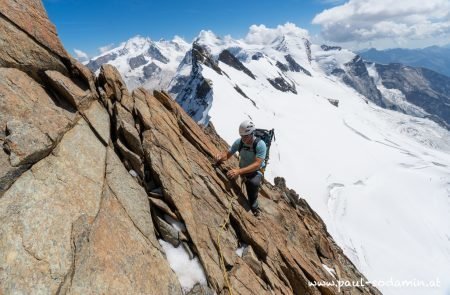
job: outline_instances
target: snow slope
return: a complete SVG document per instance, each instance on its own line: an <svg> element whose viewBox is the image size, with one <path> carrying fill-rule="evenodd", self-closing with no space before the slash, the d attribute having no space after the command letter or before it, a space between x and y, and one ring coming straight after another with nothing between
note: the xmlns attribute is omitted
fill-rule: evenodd
<svg viewBox="0 0 450 295"><path fill-rule="evenodd" d="M323 218L330 232L347 255L370 280L382 280L389 284L389 280L432 281L439 280L440 288L378 286L386 294L449 294L450 286L450 133L431 121L380 108L373 104L329 73L352 59L356 55L346 50L329 52L316 45L307 44L308 37L305 31L288 24L274 29L254 25L245 39L218 38L211 32L202 32L197 42L208 48L214 59L223 49L228 49L255 75L256 79L222 62L217 63L226 75L201 64L201 75L212 83L212 98L206 116L212 121L219 134L231 143L238 137L238 124L245 119L252 119L259 128L276 128L276 140L271 150L271 160L265 177L270 181L276 176L285 176L288 185L296 190ZM311 76L303 72L281 71L276 62L286 63L285 54L290 54ZM266 80L281 77L296 86L297 94L276 89ZM327 99L339 99L339 107L333 106ZM249 100L235 90L236 84L245 93Z"/></svg>

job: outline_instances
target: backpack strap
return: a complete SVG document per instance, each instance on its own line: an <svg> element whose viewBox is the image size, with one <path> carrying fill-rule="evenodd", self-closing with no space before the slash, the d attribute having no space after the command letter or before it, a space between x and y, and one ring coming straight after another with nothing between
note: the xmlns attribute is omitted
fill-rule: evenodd
<svg viewBox="0 0 450 295"><path fill-rule="evenodd" d="M262 138L256 137L255 136L255 140L253 142L253 151L256 155L256 149L257 145L261 139ZM242 140L242 138L240 141L238 150L239 152L240 153L242 149L244 144Z"/></svg>
<svg viewBox="0 0 450 295"><path fill-rule="evenodd" d="M261 139L262 138L256 137L253 143L253 150L256 155L256 149L257 145Z"/></svg>

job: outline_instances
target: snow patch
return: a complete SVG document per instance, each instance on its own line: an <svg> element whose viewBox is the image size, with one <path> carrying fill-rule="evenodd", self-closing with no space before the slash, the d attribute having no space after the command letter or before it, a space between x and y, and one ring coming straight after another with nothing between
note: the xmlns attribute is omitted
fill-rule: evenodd
<svg viewBox="0 0 450 295"><path fill-rule="evenodd" d="M186 232L186 228L184 223L176 220L170 216L166 214L164 214L164 219L176 229L177 231Z"/></svg>
<svg viewBox="0 0 450 295"><path fill-rule="evenodd" d="M137 175L136 171L132 170L129 170L129 174L136 178L138 177L138 173Z"/></svg>
<svg viewBox="0 0 450 295"><path fill-rule="evenodd" d="M242 257L243 253L243 252L247 246L246 244L242 244L241 247L238 247L235 252L239 257Z"/></svg>
<svg viewBox="0 0 450 295"><path fill-rule="evenodd" d="M336 273L334 269L327 266L328 265L322 264L323 268L331 275L335 278L336 278Z"/></svg>
<svg viewBox="0 0 450 295"><path fill-rule="evenodd" d="M185 249L181 246L176 248L172 245L160 239L159 241L166 255L168 261L171 268L176 274L182 288L186 292L192 289L197 282L206 286L207 282L204 270L197 257L189 260L189 256Z"/></svg>

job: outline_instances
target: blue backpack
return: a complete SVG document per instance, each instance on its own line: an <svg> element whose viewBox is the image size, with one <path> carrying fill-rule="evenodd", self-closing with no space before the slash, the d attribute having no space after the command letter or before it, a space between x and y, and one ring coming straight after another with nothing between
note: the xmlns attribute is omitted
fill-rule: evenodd
<svg viewBox="0 0 450 295"><path fill-rule="evenodd" d="M268 164L269 158L269 153L272 140L276 140L275 139L274 129L269 130L263 129L256 129L255 132L255 137L256 137L253 143L252 149L251 151L255 153L257 144L258 144L261 139L265 142L267 150L266 151L265 163L265 167L260 170L263 174ZM250 148L245 147L243 141L241 139L238 150L240 153L243 148L250 150Z"/></svg>

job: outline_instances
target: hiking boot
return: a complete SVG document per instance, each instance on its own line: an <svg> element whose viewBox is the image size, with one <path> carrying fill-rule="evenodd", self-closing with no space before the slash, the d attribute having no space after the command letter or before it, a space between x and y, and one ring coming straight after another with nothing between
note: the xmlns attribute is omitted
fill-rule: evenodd
<svg viewBox="0 0 450 295"><path fill-rule="evenodd" d="M258 208L254 209L252 209L252 212L255 217L259 219L261 216L261 210Z"/></svg>

